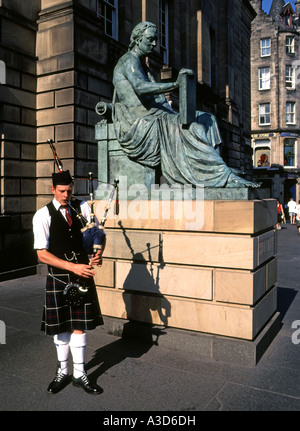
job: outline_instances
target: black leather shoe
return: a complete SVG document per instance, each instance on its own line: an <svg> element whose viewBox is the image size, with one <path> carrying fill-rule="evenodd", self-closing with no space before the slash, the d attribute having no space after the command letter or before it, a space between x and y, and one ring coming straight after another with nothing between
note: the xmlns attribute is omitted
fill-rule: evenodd
<svg viewBox="0 0 300 431"><path fill-rule="evenodd" d="M79 378L74 378L74 375L72 378L74 387L82 387L86 393L87 392L89 394L99 394L103 392L103 391L99 386L95 384L91 384L86 374L84 374Z"/></svg>
<svg viewBox="0 0 300 431"><path fill-rule="evenodd" d="M58 371L54 379L50 384L48 387L47 391L50 393L55 394L59 392L63 389L69 384L70 380L70 376L68 375L63 374L61 371Z"/></svg>

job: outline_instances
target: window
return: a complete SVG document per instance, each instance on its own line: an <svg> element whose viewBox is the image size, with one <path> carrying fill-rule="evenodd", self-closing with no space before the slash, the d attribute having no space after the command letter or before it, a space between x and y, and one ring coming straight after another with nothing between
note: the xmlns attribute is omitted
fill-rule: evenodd
<svg viewBox="0 0 300 431"><path fill-rule="evenodd" d="M268 67L264 68L260 68L259 71L259 90L266 90L270 89L270 68Z"/></svg>
<svg viewBox="0 0 300 431"><path fill-rule="evenodd" d="M286 88L296 89L295 88L295 68L289 65L287 65L286 68L286 79L285 77L286 84Z"/></svg>
<svg viewBox="0 0 300 431"><path fill-rule="evenodd" d="M284 17L284 22L286 27L291 27L292 25L292 16L288 14L287 13Z"/></svg>
<svg viewBox="0 0 300 431"><path fill-rule="evenodd" d="M261 57L271 56L271 39L269 38L265 38L267 39L263 39L260 41Z"/></svg>
<svg viewBox="0 0 300 431"><path fill-rule="evenodd" d="M284 166L287 167L294 167L295 165L296 144L296 139L292 138L286 138L284 141Z"/></svg>
<svg viewBox="0 0 300 431"><path fill-rule="evenodd" d="M160 0L159 10L160 16L160 50L163 58L164 64L168 64L169 62L169 27L168 6L168 2L165 0Z"/></svg>
<svg viewBox="0 0 300 431"><path fill-rule="evenodd" d="M118 0L98 0L98 10L97 14L101 19L104 25L105 34L117 40L118 38Z"/></svg>
<svg viewBox="0 0 300 431"><path fill-rule="evenodd" d="M271 154L270 141L268 140L259 140L254 142L254 167L259 167L257 168L266 167L270 167L271 163Z"/></svg>
<svg viewBox="0 0 300 431"><path fill-rule="evenodd" d="M295 52L295 37L291 36L287 36L286 39L286 53L289 54L294 54Z"/></svg>
<svg viewBox="0 0 300 431"><path fill-rule="evenodd" d="M286 124L295 124L295 102L287 102L286 105Z"/></svg>
<svg viewBox="0 0 300 431"><path fill-rule="evenodd" d="M261 126L266 125L270 125L271 123L271 110L270 103L259 104L259 125Z"/></svg>

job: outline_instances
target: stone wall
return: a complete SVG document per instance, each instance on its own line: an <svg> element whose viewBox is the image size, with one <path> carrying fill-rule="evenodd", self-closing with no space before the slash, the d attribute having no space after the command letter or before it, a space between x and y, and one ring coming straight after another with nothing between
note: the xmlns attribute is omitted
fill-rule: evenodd
<svg viewBox="0 0 300 431"><path fill-rule="evenodd" d="M32 229L31 220L36 208L35 196L36 194L35 173L36 159L36 119L35 115L36 105L36 59L35 52L36 30L36 20L40 5L40 1L22 2L15 0L3 0L0 9L0 59L6 63L6 85L0 85L0 102L1 174L1 213L9 216L0 218L0 255L1 267L0 272L13 270L17 268L28 267L34 264L35 259L32 247Z"/></svg>

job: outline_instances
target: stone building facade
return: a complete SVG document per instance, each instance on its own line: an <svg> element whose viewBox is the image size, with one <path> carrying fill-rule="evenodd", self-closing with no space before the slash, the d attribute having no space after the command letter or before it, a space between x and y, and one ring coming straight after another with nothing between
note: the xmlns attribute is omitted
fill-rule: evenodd
<svg viewBox="0 0 300 431"><path fill-rule="evenodd" d="M197 109L213 112L217 117L223 139L222 154L228 165L247 171L250 177L252 168L250 106L250 44L251 22L256 14L248 0L34 0L27 2L21 0L0 0L0 59L6 70L6 82L0 84L1 182L0 257L1 264L0 276L7 277L11 270L15 277L17 269L34 270L36 262L32 247L31 219L35 211L51 199L51 174L56 169L48 139L53 139L59 156L75 178L86 177L89 171L97 172L97 144L93 128L100 119L95 112L95 106L99 100L111 101L113 92L112 83L112 73L118 58L127 50L130 34L134 25L143 20L153 21L159 29L159 43L150 64L159 80L175 80L181 67L193 68L197 77ZM75 195L87 196L87 185L85 181L75 181ZM169 94L175 108L178 104L178 94Z"/></svg>
<svg viewBox="0 0 300 431"><path fill-rule="evenodd" d="M273 0L269 15L262 10L262 0L251 0L252 5L258 14L252 24L251 59L251 104L252 138L254 174L257 180L263 182L263 186L271 189L271 197L278 197L283 205L292 197L298 201L300 197L298 180L299 176L300 158L299 150L300 140L300 103L299 80L300 52L299 22L300 10L300 2L296 2L296 11L291 5L283 0Z"/></svg>

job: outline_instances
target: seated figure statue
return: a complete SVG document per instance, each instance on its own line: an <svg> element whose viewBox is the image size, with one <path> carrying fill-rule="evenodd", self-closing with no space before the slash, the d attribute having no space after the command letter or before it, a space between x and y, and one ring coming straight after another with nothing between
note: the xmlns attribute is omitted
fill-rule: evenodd
<svg viewBox="0 0 300 431"><path fill-rule="evenodd" d="M218 148L221 142L220 135L216 119L212 114L196 111L196 120L187 127L183 127L180 121L180 114L174 111L163 94L179 87L179 76L176 82L166 83L156 82L144 60L153 51L157 42L157 33L156 26L149 22L142 22L133 29L128 52L120 58L114 70L113 82L115 89L113 108L113 121L117 138L124 151L130 159L148 167L154 168L160 165L163 176L169 184L181 184L204 185L204 187L259 187L256 183L240 178L237 171L227 166L220 155ZM179 74L192 74L192 70L182 69Z"/></svg>

